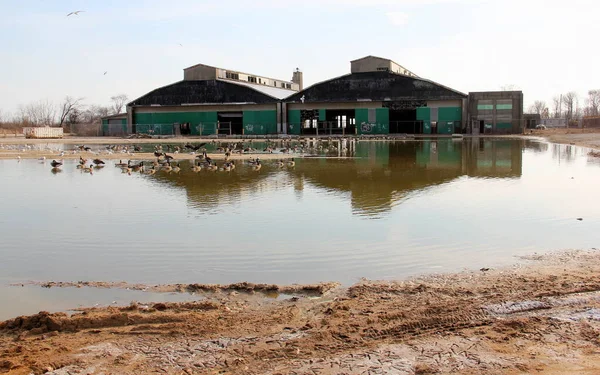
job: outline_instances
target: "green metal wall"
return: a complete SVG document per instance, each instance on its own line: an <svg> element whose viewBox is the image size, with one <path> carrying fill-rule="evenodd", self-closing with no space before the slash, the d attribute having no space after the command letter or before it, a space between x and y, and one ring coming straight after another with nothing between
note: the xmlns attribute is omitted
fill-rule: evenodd
<svg viewBox="0 0 600 375"><path fill-rule="evenodd" d="M133 121L136 127L138 133L146 133L148 129L159 129L161 135L169 135L173 133L172 124L190 122L191 135L210 135L215 134L218 120L217 112L155 112L153 113L134 113L134 117ZM153 125L168 125L164 126L154 127Z"/></svg>
<svg viewBox="0 0 600 375"><path fill-rule="evenodd" d="M496 128L497 130L508 131L512 131L512 123L498 123L496 124Z"/></svg>
<svg viewBox="0 0 600 375"><path fill-rule="evenodd" d="M459 123L462 119L462 111L461 107L438 107L437 132L439 134L452 134L456 132L457 123ZM416 109L417 113L417 120L423 121L423 134L431 134L431 109L428 107L421 107Z"/></svg>
<svg viewBox="0 0 600 375"><path fill-rule="evenodd" d="M301 110L288 110L288 133L294 135L299 135L301 131Z"/></svg>
<svg viewBox="0 0 600 375"><path fill-rule="evenodd" d="M256 135L277 134L277 111L273 110L269 110L265 111L244 111L243 114L244 135Z"/></svg>
<svg viewBox="0 0 600 375"><path fill-rule="evenodd" d="M416 109L416 116L417 120L422 121L423 121L423 134L431 134L431 129L430 112L430 108L426 107L421 107Z"/></svg>
<svg viewBox="0 0 600 375"><path fill-rule="evenodd" d="M438 134L452 134L456 132L457 121L459 123L462 119L462 109L459 107L443 107L438 109Z"/></svg>
<svg viewBox="0 0 600 375"><path fill-rule="evenodd" d="M320 109L319 112L319 121L325 121L327 120L326 115L326 109Z"/></svg>
<svg viewBox="0 0 600 375"><path fill-rule="evenodd" d="M355 109L355 115L357 130L358 134L372 135L385 134L389 134L389 108L376 108L376 117L375 122L370 122L368 117L369 109L363 108Z"/></svg>

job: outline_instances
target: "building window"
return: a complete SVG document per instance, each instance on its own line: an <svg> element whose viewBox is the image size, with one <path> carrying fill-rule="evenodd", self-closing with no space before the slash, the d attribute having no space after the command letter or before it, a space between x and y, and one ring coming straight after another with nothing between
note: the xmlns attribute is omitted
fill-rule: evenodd
<svg viewBox="0 0 600 375"><path fill-rule="evenodd" d="M477 107L478 110L493 110L494 107L493 104L478 104Z"/></svg>
<svg viewBox="0 0 600 375"><path fill-rule="evenodd" d="M252 76L248 76L247 80L249 81L247 82L256 83L257 81L257 77Z"/></svg>
<svg viewBox="0 0 600 375"><path fill-rule="evenodd" d="M387 71L390 69L386 67L378 67L377 70L380 71Z"/></svg>
<svg viewBox="0 0 600 375"><path fill-rule="evenodd" d="M226 78L231 79L239 79L239 75L238 73L226 72Z"/></svg>
<svg viewBox="0 0 600 375"><path fill-rule="evenodd" d="M273 84L276 88L277 85L277 82L275 81L274 80Z"/></svg>
<svg viewBox="0 0 600 375"><path fill-rule="evenodd" d="M281 86L281 88L285 88L285 85L282 81Z"/></svg>
<svg viewBox="0 0 600 375"><path fill-rule="evenodd" d="M258 80L259 85L260 84L262 84L262 81L260 77Z"/></svg>
<svg viewBox="0 0 600 375"><path fill-rule="evenodd" d="M512 110L513 108L512 104L497 104L496 107L497 110Z"/></svg>
<svg viewBox="0 0 600 375"><path fill-rule="evenodd" d="M288 83L285 85L287 89L291 89L291 84Z"/></svg>

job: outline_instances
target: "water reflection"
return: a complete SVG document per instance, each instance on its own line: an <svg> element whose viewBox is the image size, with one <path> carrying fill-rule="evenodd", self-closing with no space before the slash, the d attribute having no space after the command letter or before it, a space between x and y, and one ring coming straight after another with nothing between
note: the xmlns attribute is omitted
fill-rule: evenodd
<svg viewBox="0 0 600 375"><path fill-rule="evenodd" d="M2 181L0 232L3 259L0 263L0 285L31 280L102 281L125 281L135 283L230 283L242 281L288 284L336 280L349 285L360 278L389 279L424 273L497 266L514 262L513 256L558 249L599 247L600 206L593 200L600 180L600 168L592 165L585 149L560 148L527 141L499 139L395 141L362 141L339 148L325 142L316 143L306 154L352 154L355 158L298 157L295 168L279 168L274 161L266 161L258 173L241 161L234 172L192 172L184 162L180 173L157 172L155 176L123 173L109 164L91 175L75 168L78 160L66 159L61 173L52 174L50 165L36 160L0 160L0 177ZM18 305L19 292L0 289L0 300ZM32 308L50 304L51 295Z"/></svg>
<svg viewBox="0 0 600 375"><path fill-rule="evenodd" d="M432 140L396 142L358 142L348 150L355 158L298 158L294 168L278 168L274 161L265 161L262 170L258 173L246 167L241 162L234 173L191 172L189 164L182 164L182 171L177 174L159 173L153 177L160 183L184 189L190 206L208 214L235 209L236 203L246 199L258 199L271 191L293 186L298 198L302 198L302 191L308 186L339 194L348 194L353 214L378 217L388 212L413 194L417 194L424 189L452 181L463 176L493 178L519 178L522 173L522 150L524 145L523 141L482 139L468 140Z"/></svg>

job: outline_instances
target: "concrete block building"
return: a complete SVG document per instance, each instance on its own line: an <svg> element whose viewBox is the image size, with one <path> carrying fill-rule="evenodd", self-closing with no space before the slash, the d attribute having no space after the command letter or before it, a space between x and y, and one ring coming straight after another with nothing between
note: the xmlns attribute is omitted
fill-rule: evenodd
<svg viewBox="0 0 600 375"><path fill-rule="evenodd" d="M468 105L469 123L468 133L475 135L482 134L509 134L522 133L524 125L523 104L523 93L520 91L497 91L495 92L470 92Z"/></svg>

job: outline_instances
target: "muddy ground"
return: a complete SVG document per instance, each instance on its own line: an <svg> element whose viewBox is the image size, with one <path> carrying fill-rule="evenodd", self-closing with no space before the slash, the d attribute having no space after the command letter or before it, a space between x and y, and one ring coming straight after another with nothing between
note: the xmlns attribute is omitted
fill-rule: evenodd
<svg viewBox="0 0 600 375"><path fill-rule="evenodd" d="M600 251L590 250L531 257L514 267L444 275L434 275L397 282L364 281L349 288L323 289L320 298L299 295L274 301L249 294L223 291L194 303L136 305L86 310L73 315L41 313L28 317L20 317L0 324L0 373L19 374L321 374L600 374Z"/></svg>
<svg viewBox="0 0 600 375"><path fill-rule="evenodd" d="M551 142L565 144L575 145L597 149L600 149L600 129L569 129L562 128L558 129L536 130L528 130L527 135L541 136Z"/></svg>

